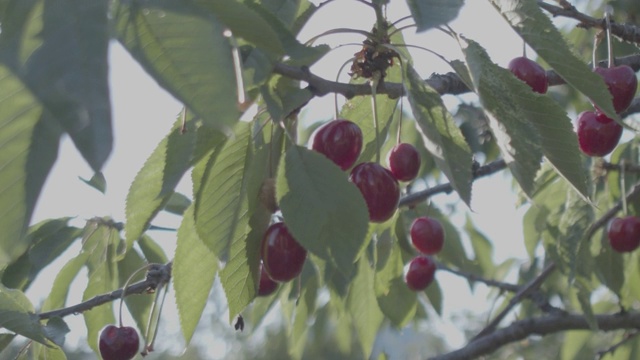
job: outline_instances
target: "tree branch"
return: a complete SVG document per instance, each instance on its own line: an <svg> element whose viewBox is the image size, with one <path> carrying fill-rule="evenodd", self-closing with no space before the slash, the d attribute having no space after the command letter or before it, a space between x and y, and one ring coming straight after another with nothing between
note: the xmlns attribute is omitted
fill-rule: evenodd
<svg viewBox="0 0 640 360"><path fill-rule="evenodd" d="M467 279L472 282L477 282L482 283L488 286L497 288L503 291L510 292L517 292L521 290L521 286L514 284L484 278L471 273L466 272L448 267L442 263L437 262L437 266L438 270L445 271L459 276Z"/></svg>
<svg viewBox="0 0 640 360"><path fill-rule="evenodd" d="M533 334L542 336L569 330L591 330L590 326L585 316L573 314L568 315L549 315L517 321L506 327L495 331L488 335L474 340L462 348L448 353L430 358L430 360L468 360L489 354L507 344L525 339ZM640 313L617 313L596 315L595 319L601 331L610 331L622 329L640 329Z"/></svg>
<svg viewBox="0 0 640 360"><path fill-rule="evenodd" d="M141 294L148 293L169 282L171 275L172 262L165 264L152 264L147 273L145 280L132 284L126 288L125 297L135 294ZM74 314L78 314L89 310L95 307L118 299L122 297L123 289L119 289L109 293L96 296L84 302L68 307L52 311L37 314L39 319L43 320L55 317L62 317Z"/></svg>

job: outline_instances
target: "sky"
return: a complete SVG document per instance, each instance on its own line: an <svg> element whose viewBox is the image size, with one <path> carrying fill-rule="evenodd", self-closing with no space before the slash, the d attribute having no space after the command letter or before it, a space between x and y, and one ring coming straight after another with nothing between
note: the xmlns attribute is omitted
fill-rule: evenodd
<svg viewBox="0 0 640 360"><path fill-rule="evenodd" d="M87 219L96 216L111 216L117 221L124 221L125 198L132 180L158 142L168 133L182 106L179 102L156 84L119 44L114 42L110 48L110 74L114 135L114 150L103 171L107 181L106 196L83 184L78 177L90 179L92 172L67 137L63 139L58 159L46 183L34 214L33 223L49 218L76 216L71 224L82 227ZM475 181L471 213L461 202L460 209L465 210L450 220L461 228L465 220L464 213L468 213L472 220L494 243L495 260L501 261L508 257L526 258L521 227L521 217L526 209L516 210L511 181L502 174ZM486 48L493 61L503 66L522 52L522 42L489 4L483 1L467 1L458 19L451 24L453 29L477 41ZM457 325L450 317L461 309L480 313L487 310L492 304L488 301L486 288L479 286L474 294L469 294L466 280L439 271L437 275L445 293L445 315L438 325L444 331L451 346L462 346L464 339ZM354 1L340 0L325 7L304 29L300 37L303 41L330 28L344 27L369 30L374 20L368 8ZM454 40L435 30L419 34L410 29L404 33L406 42L430 48L449 59L461 58L461 54ZM358 50L354 47L343 47L330 53L311 69L316 75L335 80L337 69ZM426 78L433 72L442 73L451 71L445 63L424 51L411 50L416 70ZM303 115L314 120L333 118L333 95L312 100ZM48 294L53 277L64 263L56 263L47 268L28 294L35 303ZM67 317L66 321L72 329L67 342L72 346L83 343L84 325L81 317ZM152 232L152 236L164 247L170 259L175 245L175 233ZM318 43L325 42L333 46L349 42L361 42L361 38L351 34L346 36L333 35L322 38ZM152 222L157 225L178 228L180 221L178 216L162 213ZM393 20L409 14L404 2L394 1L387 16ZM165 307L162 321L175 324L177 317L171 294ZM81 275L72 289L69 303L79 302L84 286ZM191 186L187 175L176 190L191 195ZM432 200L437 203L456 201L455 195L439 195ZM460 99L449 95L444 97L446 105L453 106ZM476 27L478 19L491 26ZM345 71L340 81L349 81ZM73 248L68 253L77 252L79 248ZM474 97L462 96L466 101ZM176 334L164 334L168 337Z"/></svg>

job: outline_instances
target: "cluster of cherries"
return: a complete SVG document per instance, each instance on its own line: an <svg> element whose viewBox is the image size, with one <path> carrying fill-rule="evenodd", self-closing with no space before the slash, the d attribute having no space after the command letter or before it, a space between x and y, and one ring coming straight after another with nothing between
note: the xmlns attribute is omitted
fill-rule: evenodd
<svg viewBox="0 0 640 360"><path fill-rule="evenodd" d="M413 222L410 229L410 236L412 244L421 254L415 257L407 265L404 280L408 287L414 291L421 291L427 288L433 282L436 269L436 265L432 258L427 255L436 255L441 251L444 243L444 230L440 222L436 219L429 217L418 217Z"/></svg>
<svg viewBox="0 0 640 360"><path fill-rule="evenodd" d="M577 120L577 134L580 148L583 153L589 156L604 156L610 153L617 145L622 133L622 126L601 112L599 108L595 106L595 111L585 111L579 114ZM593 71L602 77L610 92L616 113L620 113L628 108L634 97L637 86L637 78L632 68L626 65L621 65L605 68L597 67ZM517 77L529 85L533 91L543 94L547 92L548 82L545 70L537 63L525 57L516 57L508 65L508 69Z"/></svg>

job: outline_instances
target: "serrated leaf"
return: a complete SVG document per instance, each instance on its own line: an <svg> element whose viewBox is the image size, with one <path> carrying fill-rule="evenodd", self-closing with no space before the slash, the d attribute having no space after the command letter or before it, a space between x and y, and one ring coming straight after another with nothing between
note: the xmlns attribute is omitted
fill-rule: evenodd
<svg viewBox="0 0 640 360"><path fill-rule="evenodd" d="M9 289L0 284L0 327L39 342L46 343L45 335L38 319L34 312L33 305L22 291Z"/></svg>
<svg viewBox="0 0 640 360"><path fill-rule="evenodd" d="M242 38L247 41L276 55L284 55L284 49L277 34L269 24L258 14L248 6L240 2L233 0L224 0L210 1L198 0L194 2L203 8L213 13L232 31L233 35Z"/></svg>
<svg viewBox="0 0 640 360"><path fill-rule="evenodd" d="M130 248L134 241L138 239L148 227L152 220L171 198L175 187L182 178L184 174L190 167L193 154L196 144L196 133L194 123L189 120L186 133L181 133L182 120L178 119L170 133L159 143L135 177L128 191L126 202L126 215L125 230L127 247Z"/></svg>
<svg viewBox="0 0 640 360"><path fill-rule="evenodd" d="M95 353L99 354L98 345L99 332L106 325L115 323L115 317L113 311L113 303L110 302L93 308L89 311L85 312L83 316L87 331L88 344ZM109 263L103 262L94 269L89 276L87 287L83 293L82 301L86 301L95 296L111 292L117 289L117 269L114 274L113 266Z"/></svg>
<svg viewBox="0 0 640 360"><path fill-rule="evenodd" d="M563 271L568 277L570 283L576 277L588 279L592 276L591 255L588 242L584 237L585 230L595 221L593 207L578 197L576 193L572 192L568 192L566 196L566 201L561 219L560 218L559 229L560 233L556 241L556 247L559 258L556 262Z"/></svg>
<svg viewBox="0 0 640 360"><path fill-rule="evenodd" d="M154 0L145 2L120 1L115 11L116 16L115 20L118 39L133 56L158 83L183 103L203 120L204 125L228 133L230 129L239 119L236 79L231 48L228 39L224 37L224 25L212 16L207 16L198 5L187 3L177 3L171 0Z"/></svg>
<svg viewBox="0 0 640 360"><path fill-rule="evenodd" d="M106 180L102 172L96 172L89 180L79 177L80 180L86 184L104 194L105 195L107 183L106 185Z"/></svg>
<svg viewBox="0 0 640 360"><path fill-rule="evenodd" d="M64 307L70 288L71 284L82 268L88 259L90 254L88 252L84 252L69 260L57 274L53 283L49 294L42 305L42 311L48 311Z"/></svg>
<svg viewBox="0 0 640 360"><path fill-rule="evenodd" d="M190 206L185 212L182 223L177 233L177 242L172 269L172 277L181 328L186 344L190 342L205 306L218 269L218 259L198 236L194 219L194 207Z"/></svg>
<svg viewBox="0 0 640 360"><path fill-rule="evenodd" d="M526 194L530 196L534 190L534 180L539 169L543 154L541 146L540 135L534 124L529 121L528 113L520 108L518 101L526 85L514 77L508 70L501 68L492 62L485 50L476 42L469 40L464 40L463 50L475 92L479 95L482 105L489 120L489 125L495 137L502 154L512 173Z"/></svg>
<svg viewBox="0 0 640 360"><path fill-rule="evenodd" d="M407 324L414 316L417 308L417 299L416 292L409 289L404 281L403 272L404 265L400 248L397 241L395 241L388 258L382 268L376 270L375 275L375 289L377 301L381 311L391 322L397 328L401 328Z"/></svg>
<svg viewBox="0 0 640 360"><path fill-rule="evenodd" d="M407 0L407 3L417 26L417 31L420 32L442 25L449 23L457 17L460 10L464 4L464 0Z"/></svg>
<svg viewBox="0 0 640 360"><path fill-rule="evenodd" d="M379 307L374 289L375 285L374 276L374 271L370 266L367 259L364 255L358 262L358 272L351 285L347 299L347 308L352 320L365 358L369 358L373 348L374 341L379 329L383 322L384 316Z"/></svg>
<svg viewBox="0 0 640 360"><path fill-rule="evenodd" d="M29 245L28 240L23 238L32 214L39 193L57 152L57 141L50 141L50 136L57 136L59 132L45 133L49 125L42 117L43 111L42 105L17 77L5 66L0 63L0 129L0 167L3 175L0 179L0 231L3 235L0 239L0 268L3 268L23 253ZM54 155L52 160L51 151Z"/></svg>
<svg viewBox="0 0 640 360"><path fill-rule="evenodd" d="M612 104L611 95L601 77L591 71L587 64L576 57L567 45L562 34L557 29L546 14L545 15L534 0L490 0L493 5L511 26L536 52L543 59L569 84L585 95L591 100L610 117L614 119L618 118Z"/></svg>
<svg viewBox="0 0 640 360"><path fill-rule="evenodd" d="M407 82L405 86L410 104L427 150L431 153L439 169L444 172L453 187L467 205L470 205L471 197L472 171L472 153L455 121L444 105L440 96L434 89L427 85L410 65L405 65Z"/></svg>
<svg viewBox="0 0 640 360"><path fill-rule="evenodd" d="M61 125L70 136L76 147L94 171L100 171L112 149L112 141L111 110L108 83L108 74L107 53L109 41L108 10L108 1L79 2L72 0L64 0L55 4L44 1L42 6L36 6L31 21L38 31L29 32L23 41L28 42L29 53L24 53L18 64L30 89L41 99L50 113Z"/></svg>
<svg viewBox="0 0 640 360"><path fill-rule="evenodd" d="M354 269L354 262L367 241L366 236L368 229L369 217L365 202L357 187L348 181L345 173L326 157L314 151L292 145L279 165L276 186L276 194L286 225L295 239L310 252L323 259L332 263L345 275L349 275Z"/></svg>

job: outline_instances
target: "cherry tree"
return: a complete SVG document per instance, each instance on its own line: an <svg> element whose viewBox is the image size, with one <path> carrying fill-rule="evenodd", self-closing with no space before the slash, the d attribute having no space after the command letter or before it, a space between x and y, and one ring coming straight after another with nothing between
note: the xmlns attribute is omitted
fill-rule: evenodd
<svg viewBox="0 0 640 360"><path fill-rule="evenodd" d="M90 348L105 359L128 359L153 352L168 286L175 291L176 310L185 343L191 342L216 278L220 280L228 308L228 327L252 332L272 307L280 309L287 328L288 356L303 358L311 343L322 337L359 344L357 350L336 346L346 356L370 357L380 329L429 324L447 300L437 274L448 273L495 290L486 302L497 304L489 319L459 348L429 354L430 359L469 359L516 350L535 357L544 347L562 350L563 358L591 357L613 359L640 358L640 252L640 163L634 114L640 111L635 73L640 69L640 27L634 24L640 11L634 1L617 1L610 5L526 0L488 0L502 18L523 40L523 54L501 68L473 34L460 34L451 24L467 4L462 0L406 0L409 11L404 18L388 18L387 10L399 5L387 0L357 0L349 2L374 19L369 29L328 28L311 39L301 39L300 32L325 6L340 11L344 1L274 0L147 0L81 1L7 0L0 3L0 274L0 351L21 343L19 359L65 358L66 316L82 313ZM85 183L104 192L106 181L101 171L113 148L112 112L108 79L109 41L116 39L159 85L185 105L170 132L159 142L130 185L123 220L96 214L82 227L73 226L68 214L33 224L32 216L45 181L57 159L61 136L68 135L95 175ZM497 263L492 256L493 242L469 220L463 228L454 226L449 216L471 210L474 180L500 173L511 176L522 207L529 207L522 220L525 257ZM322 39L341 32L360 36L352 57L334 71L343 82L317 75L313 67L333 50ZM149 232L157 215L164 211L181 216L174 253L166 254ZM440 31L460 49L461 58L449 59L423 44L404 43L404 34ZM36 305L25 293L51 262L65 261L44 303ZM302 119L306 107L325 96L336 97L334 117L308 126ZM447 74L421 73L411 56L424 50L449 66ZM72 282L85 269L88 281L80 303L67 302ZM192 194L184 195L175 189L182 178L191 178ZM437 200L442 193L456 196L452 209L441 205ZM81 250L70 259L61 256L71 245L81 243ZM134 323L123 324L122 312L129 311ZM564 19L573 29L557 25L552 19ZM319 329L319 318L333 330Z"/></svg>

